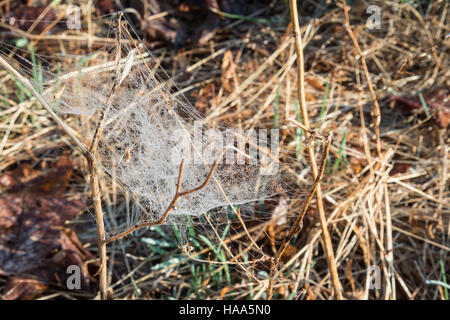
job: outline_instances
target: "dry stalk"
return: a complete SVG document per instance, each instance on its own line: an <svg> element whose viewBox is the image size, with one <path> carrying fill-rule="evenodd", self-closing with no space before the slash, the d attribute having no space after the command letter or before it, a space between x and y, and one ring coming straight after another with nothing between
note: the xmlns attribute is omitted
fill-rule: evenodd
<svg viewBox="0 0 450 320"><path fill-rule="evenodd" d="M297 1L289 0L290 6L291 18L294 28L294 35L297 58L297 67L298 77L297 86L299 104L304 126L308 128L310 127L308 114L306 104L304 86L304 61L300 25L297 6ZM321 231L323 237L324 249L326 256L328 266L330 273L336 299L342 300L341 288L331 240L327 227L327 222L322 197L321 187L319 183L316 187L317 205L319 213ZM306 146L314 177L317 178L318 174L318 169L313 148L310 144ZM309 131L304 132L307 139L310 135Z"/></svg>
<svg viewBox="0 0 450 320"><path fill-rule="evenodd" d="M198 191L206 186L209 182L217 165L217 161L214 162L210 170L208 175L202 184L199 186L187 191L181 192L181 187L182 179L184 168L184 160L181 161L179 172L176 192L171 202L163 214L158 220L154 221L150 221L139 223L120 233L110 238L103 240L103 244L105 244L121 239L125 237L131 233L141 228L147 227L164 224L170 212L176 204L179 198Z"/></svg>
<svg viewBox="0 0 450 320"><path fill-rule="evenodd" d="M303 220L310 205L322 178L326 167L326 162L329 152L332 140L332 133L330 133L323 153L319 172L315 179L313 186L311 188L307 198L300 213L297 217L290 230L288 236L284 240L282 244L278 250L275 257L272 261L270 276L269 281L267 299L271 300L273 293L274 282L277 275L278 267L281 258L284 252L296 234L297 234L301 231L303 224Z"/></svg>
<svg viewBox="0 0 450 320"><path fill-rule="evenodd" d="M91 157L88 161L89 165L92 189L92 196L97 224L98 247L99 251L100 265L99 276L100 296L102 300L107 300L107 289L108 285L107 274L108 269L107 264L107 250L105 241L106 237L104 226L104 218L101 203L101 194L99 184L98 172L95 163L95 156L102 133L103 128L106 120L106 116L112 104L112 101L120 85L119 68L119 63L121 56L121 47L120 38L122 13L118 13L117 30L116 76L116 80L112 87L109 95L105 103L105 108L101 113L89 150Z"/></svg>
<svg viewBox="0 0 450 320"><path fill-rule="evenodd" d="M287 119L287 120L296 126L309 133L310 136L306 139L305 139L304 143L307 144L316 138L321 140L325 142L327 142L327 139L324 137L320 135L314 130L307 128L306 126L299 122L294 119L291 118Z"/></svg>
<svg viewBox="0 0 450 320"><path fill-rule="evenodd" d="M0 64L13 74L35 97L43 106L50 116L63 130L72 140L77 147L80 148L89 165L91 179L92 195L96 219L100 265L99 275L100 295L101 299L107 299L107 259L106 244L122 238L138 229L164 223L169 213L173 208L179 198L195 192L205 187L209 182L217 165L217 161L213 164L209 173L204 182L199 186L190 190L182 192L180 191L182 178L184 167L184 159L181 163L177 187L177 191L172 201L160 219L152 222L145 222L138 224L123 232L111 238L106 239L101 202L101 195L99 185L99 180L94 157L101 135L103 125L106 117L102 113L100 122L98 122L95 134L93 140L89 149L80 141L72 129L64 123L52 109L42 96L38 93L28 80L24 77L7 62L4 58L0 56ZM112 89L108 104L116 90Z"/></svg>
<svg viewBox="0 0 450 320"><path fill-rule="evenodd" d="M24 77L5 60L0 55L0 64L12 73L33 95L42 105L51 117L63 130L81 150L89 165L91 177L92 191L92 196L96 218L98 242L100 263L100 293L101 299L107 299L107 270L106 265L107 261L106 252L106 248L102 241L105 237L103 215L101 205L100 193L98 180L98 176L96 171L95 162L92 154L82 142L78 138L72 129L64 123L52 109L41 95L36 90L26 78Z"/></svg>
<svg viewBox="0 0 450 320"><path fill-rule="evenodd" d="M381 117L380 110L376 94L373 88L373 85L369 73L366 61L359 45L358 41L353 32L350 25L350 21L348 13L348 8L345 0L342 0L344 10L345 18L345 24L346 30L352 40L355 49L360 58L363 69L370 93L374 104L373 113L375 118L374 124L376 139L377 153L380 158L381 155L381 148L380 127Z"/></svg>
<svg viewBox="0 0 450 320"><path fill-rule="evenodd" d="M103 214L101 203L101 196L99 184L99 180L96 166L94 161L91 156L88 161L90 172L91 179L92 197L94 208L97 227L97 238L99 254L100 262L99 279L100 293L100 297L103 301L107 299L107 288L108 284L107 277L107 258L106 245L102 242L105 238L105 232Z"/></svg>

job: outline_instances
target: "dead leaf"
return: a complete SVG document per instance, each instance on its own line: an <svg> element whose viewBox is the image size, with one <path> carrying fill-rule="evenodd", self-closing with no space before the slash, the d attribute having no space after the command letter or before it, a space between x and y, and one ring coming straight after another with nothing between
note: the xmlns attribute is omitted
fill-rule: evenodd
<svg viewBox="0 0 450 320"><path fill-rule="evenodd" d="M28 31L33 24L35 25L31 33L39 34L45 30L50 24L50 23L56 19L56 15L54 11L46 5L34 7L32 6L21 5L14 11L13 18L14 16L14 21L13 25L21 30ZM35 23L40 15L44 13L39 22Z"/></svg>
<svg viewBox="0 0 450 320"><path fill-rule="evenodd" d="M221 80L225 93L230 93L235 90L234 89L234 88L237 84L236 65L233 60L233 56L230 50L227 50L224 55L223 57L222 64L221 68L222 70Z"/></svg>
<svg viewBox="0 0 450 320"><path fill-rule="evenodd" d="M240 15L246 15L247 4L245 2L236 0L202 0L198 1L186 0L171 0L165 1L147 0L146 8L147 12L141 16L147 17L141 23L140 29L144 30L147 39L154 42L161 41L173 45L176 49L185 45L189 38L194 45L201 45L207 43L215 34L220 25L221 20L225 18L211 11L211 8L219 10L223 12ZM123 1L122 5L127 8L132 8L141 13L145 11L142 1L132 0Z"/></svg>
<svg viewBox="0 0 450 320"><path fill-rule="evenodd" d="M114 5L112 0L98 0L97 2L97 6L101 13L102 14L104 15L114 13Z"/></svg>
<svg viewBox="0 0 450 320"><path fill-rule="evenodd" d="M0 177L0 181L7 191L0 195L0 275L12 277L7 284L3 294L9 299L30 299L37 295L49 285L65 288L66 270L69 265L79 265L82 275L82 290L90 290L90 276L84 261L93 259L93 255L84 249L74 232L64 227L66 221L74 218L85 210L87 204L80 200L68 200L63 197L64 192L72 171L72 163L67 153L63 153L57 163L41 171L24 164ZM15 171L14 180L10 178Z"/></svg>
<svg viewBox="0 0 450 320"><path fill-rule="evenodd" d="M320 91L325 91L325 87L324 86L321 82L317 77L306 77L305 80L308 84Z"/></svg>
<svg viewBox="0 0 450 320"><path fill-rule="evenodd" d="M12 170L7 172L2 176L0 178L0 184L9 192L18 192L26 190L28 192L36 194L46 194L61 195L64 191L72 173L73 165L69 157L68 151L64 151L55 166L42 171L33 168L29 164L25 163Z"/></svg>
<svg viewBox="0 0 450 320"><path fill-rule="evenodd" d="M30 300L46 291L49 288L46 284L36 279L12 278L6 285L4 289L4 293L1 299L8 300L14 300L18 299L25 300Z"/></svg>
<svg viewBox="0 0 450 320"><path fill-rule="evenodd" d="M358 289L360 290L355 290L351 292L344 292L343 295L346 299L351 300L364 300L365 298L365 290L363 289Z"/></svg>
<svg viewBox="0 0 450 320"><path fill-rule="evenodd" d="M224 296L233 289L231 288L233 287L227 286L225 286L221 291L220 293L219 300L223 300Z"/></svg>
<svg viewBox="0 0 450 320"><path fill-rule="evenodd" d="M423 97L428 107L429 111L433 118L436 125L441 128L446 128L450 122L450 88L444 87L425 90ZM412 97L398 96L391 95L391 99L405 106L411 110L417 109L422 111L419 112L425 112L419 96Z"/></svg>
<svg viewBox="0 0 450 320"><path fill-rule="evenodd" d="M202 112L216 105L217 105L217 98L215 90L215 85L214 83L210 83L198 91L194 93L193 94L192 96L197 98L196 103L195 101L195 106L198 110Z"/></svg>
<svg viewBox="0 0 450 320"><path fill-rule="evenodd" d="M276 290L277 295L282 299L288 298L287 297L286 293L289 291L287 291L285 286L279 286Z"/></svg>
<svg viewBox="0 0 450 320"><path fill-rule="evenodd" d="M401 174L407 172L408 170L411 166L411 164L407 163L395 163L393 167L389 173L390 176L393 176L397 174Z"/></svg>
<svg viewBox="0 0 450 320"><path fill-rule="evenodd" d="M287 262L297 253L297 249L296 247L289 244L288 245L283 253L281 258L283 262Z"/></svg>

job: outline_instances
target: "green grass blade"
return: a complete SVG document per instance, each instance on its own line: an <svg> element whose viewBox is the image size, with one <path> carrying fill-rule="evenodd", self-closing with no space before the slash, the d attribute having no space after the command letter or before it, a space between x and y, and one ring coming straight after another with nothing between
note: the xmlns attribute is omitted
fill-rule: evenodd
<svg viewBox="0 0 450 320"><path fill-rule="evenodd" d="M341 140L340 145L338 152L338 156L335 160L333 167L333 173L334 173L338 170L341 160L341 159L345 162L347 162L347 158L345 148L346 150L346 141L347 131L345 128L343 136Z"/></svg>
<svg viewBox="0 0 450 320"><path fill-rule="evenodd" d="M274 128L278 128L279 126L279 120L278 109L280 97L280 84L278 84L277 88L277 92L275 98L273 106L274 110Z"/></svg>
<svg viewBox="0 0 450 320"><path fill-rule="evenodd" d="M319 118L319 123L322 123L323 119L325 114L328 97L329 93L330 83L331 78L329 77L326 84L325 88L324 97L323 99L321 108Z"/></svg>

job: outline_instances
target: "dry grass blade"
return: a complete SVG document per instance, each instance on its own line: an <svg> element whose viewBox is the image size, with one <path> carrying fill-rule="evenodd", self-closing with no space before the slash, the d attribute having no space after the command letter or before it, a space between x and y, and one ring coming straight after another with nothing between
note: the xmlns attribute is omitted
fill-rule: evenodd
<svg viewBox="0 0 450 320"><path fill-rule="evenodd" d="M65 288L67 277L58 271L57 290L35 295L41 299L109 298L114 299L275 299L328 300L342 297L346 299L448 299L448 276L450 223L448 125L449 3L444 1L369 1L373 9L382 9L379 22L375 13L368 18L368 2L236 1L217 0L220 9L225 2L247 6L246 11L232 18L214 16L219 31L204 44L188 41L174 52L171 42L149 35L154 23L179 21L177 1L166 1L162 12L146 1L142 10L129 0L122 10L139 18L116 26L121 15L95 9L95 1L79 2L81 29L66 30L66 3L53 5L54 19L43 19L43 13L28 22L15 8L17 2L5 1L10 10L0 10L0 25L3 29L0 50L0 203L0 246L15 250L19 241L10 241L1 218L17 192L31 197L39 188L39 202L44 204L56 186L64 198L83 202L81 215L64 223L79 237L82 246L98 257L84 261L91 286L82 285L83 294ZM259 146L247 132L265 130L263 151L272 150L276 140L278 152L267 154L278 169L275 180L261 174L261 165L251 165L246 149ZM33 175L53 170L52 162L65 152L74 164L72 178L63 186L53 177L41 183ZM222 155L205 160L204 146L210 146L209 129L225 132L239 130ZM194 26L182 27L192 14L200 25L203 21L192 1L183 1L180 30L195 35ZM194 141L196 120L202 124L201 139L185 152L183 147L174 160L173 153L184 137ZM0 299L8 297L9 286L2 273L5 263L0 262ZM239 167L226 161L228 150L245 161ZM333 141L324 167L325 146L332 131ZM11 259L0 249L0 260L12 264ZM178 27L164 29L175 36ZM290 5L295 18L286 17ZM379 286L369 280L379 275ZM14 192L18 182L26 188Z"/></svg>
<svg viewBox="0 0 450 320"><path fill-rule="evenodd" d="M375 123L374 123L376 138L377 153L380 158L382 151L381 145L380 128L381 116L380 109L378 101L369 73L366 61L364 56L360 47L357 39L351 28L350 21L348 13L348 8L345 0L342 0L343 5L344 9L345 19L345 26L348 33L352 40L355 50L360 57L366 79L368 86L373 102L374 106L373 111L375 119Z"/></svg>
<svg viewBox="0 0 450 320"><path fill-rule="evenodd" d="M323 177L325 171L326 163L329 152L331 146L332 138L332 133L330 133L327 139L326 145L323 153L319 172L313 184L303 205L302 209L300 213L296 218L291 228L287 237L283 241L283 242L277 251L276 255L272 262L269 283L267 291L267 299L270 300L272 299L274 283L276 277L278 272L278 266L281 258L286 249L296 234L300 232L303 226L303 220L309 207L316 192L318 186Z"/></svg>
<svg viewBox="0 0 450 320"><path fill-rule="evenodd" d="M306 128L310 127L305 95L304 66L302 43L297 5L297 1L290 0L291 19L294 26L294 32L295 44L297 55L297 68L298 76L297 86L301 115ZM321 230L322 231L324 247L325 252L334 290L335 297L340 300L342 298L341 287L337 270L331 239L328 231L320 184L318 184L316 188L317 205L319 213ZM318 175L318 170L313 149L311 145L307 145L307 150L313 173L315 179ZM306 131L306 137L309 138L309 133Z"/></svg>
<svg viewBox="0 0 450 320"><path fill-rule="evenodd" d="M42 96L36 90L31 84L28 79L25 78L0 55L0 64L13 74L28 90L30 90L33 95L42 105L48 113L53 120L57 123L72 140L78 148L80 148L83 153L86 157L91 157L90 153L86 147L78 138L74 133L74 131L64 123L52 109Z"/></svg>

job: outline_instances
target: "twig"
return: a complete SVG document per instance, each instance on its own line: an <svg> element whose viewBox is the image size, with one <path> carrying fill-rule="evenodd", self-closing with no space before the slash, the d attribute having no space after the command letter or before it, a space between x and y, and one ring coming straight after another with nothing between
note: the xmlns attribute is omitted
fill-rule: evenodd
<svg viewBox="0 0 450 320"><path fill-rule="evenodd" d="M181 192L181 187L182 179L184 168L184 161L183 159L180 165L178 180L176 192L172 200L167 208L163 214L158 220L154 221L150 221L139 223L120 233L110 238L103 240L102 244L105 244L121 239L125 237L131 233L141 228L153 226L158 225L165 223L169 213L173 209L177 202L179 198L195 192L205 187L209 182L217 165L217 161L214 162L210 170L208 175L202 184L199 186L187 191Z"/></svg>
<svg viewBox="0 0 450 320"><path fill-rule="evenodd" d="M103 213L101 203L101 195L99 185L99 180L97 171L94 160L91 157L88 161L90 171L92 192L92 197L94 208L97 227L97 239L99 252L100 264L99 277L100 293L100 297L103 301L107 299L107 258L106 245L103 244L103 240L105 239L105 230L104 226Z"/></svg>
<svg viewBox="0 0 450 320"><path fill-rule="evenodd" d="M374 105L373 112L375 119L375 123L374 123L376 139L377 153L380 158L381 155L381 143L380 132L379 125L380 127L381 117L380 110L376 94L373 88L373 86L365 59L358 42L352 30L350 25L350 21L348 13L348 8L345 0L342 0L343 5L344 9L345 19L345 24L346 30L352 40L355 49L357 53L360 57L365 76L372 99Z"/></svg>
<svg viewBox="0 0 450 320"><path fill-rule="evenodd" d="M117 28L116 41L117 48L116 57L116 78L113 84L105 103L105 108L101 111L100 118L97 124L94 135L89 150L93 154L95 154L102 132L106 120L106 116L112 104L112 100L114 97L121 83L119 79L123 78L123 76L120 77L119 67L119 63L121 59L121 40L120 36L121 32L121 20L124 13L120 12L118 14Z"/></svg>
<svg viewBox="0 0 450 320"><path fill-rule="evenodd" d="M297 58L297 67L298 79L297 84L299 105L302 117L303 123L306 128L310 128L308 114L306 104L304 78L304 59L303 55L301 33L297 5L297 1L290 0L291 19L294 27L294 35ZM327 222L322 197L321 188L320 184L317 184L316 189L317 206L319 213L320 225L323 238L323 244L328 266L330 273L336 299L342 300L341 287L337 270L331 239L327 227ZM318 177L318 169L315 158L314 150L311 145L307 144L306 146L314 178ZM305 132L306 139L310 136L309 132Z"/></svg>
<svg viewBox="0 0 450 320"><path fill-rule="evenodd" d="M240 222L243 227L244 231L251 242L251 244L263 255L261 256L265 256L265 254L263 251L257 244L249 232L242 218L240 210L240 206L237 211L235 211L236 214ZM251 245L250 246L251 248Z"/></svg>
<svg viewBox="0 0 450 320"><path fill-rule="evenodd" d="M319 172L310 191L301 211L301 212L297 217L291 228L289 233L278 250L274 259L272 262L267 296L269 300L272 298L273 292L273 288L279 262L284 252L295 235L301 231L303 224L303 220L310 205L322 178L326 167L326 162L329 152L332 140L332 134L331 132L327 139L327 143L325 149L323 153Z"/></svg>
<svg viewBox="0 0 450 320"><path fill-rule="evenodd" d="M28 79L24 77L5 60L0 55L0 64L12 73L36 98L39 101L50 116L63 130L81 150L88 163L90 169L92 188L92 196L96 217L97 231L99 252L99 256L101 264L100 271L100 293L101 299L106 299L107 295L106 289L107 287L106 248L102 243L102 241L105 237L104 224L100 196L98 177L96 170L95 163L92 153L87 148L78 138L70 127L67 126L57 115L51 108L45 100L36 90L31 84Z"/></svg>
<svg viewBox="0 0 450 320"><path fill-rule="evenodd" d="M107 299L107 274L108 268L107 266L106 235L104 227L104 220L101 202L101 196L97 169L95 165L94 159L106 120L106 116L112 104L112 101L126 74L126 68L124 68L124 74L119 77L120 74L119 63L121 56L121 42L120 38L121 28L121 20L123 15L120 11L118 15L117 25L116 46L117 44L116 65L116 78L109 95L105 103L105 107L102 111L90 146L89 151L92 156L89 163L92 187L92 196L97 224L98 245L100 261L101 265L100 270L100 295L102 300Z"/></svg>
<svg viewBox="0 0 450 320"><path fill-rule="evenodd" d="M324 137L320 135L314 130L307 128L306 126L292 118L288 118L287 120L296 126L309 133L311 135L304 141L306 144L308 143L314 139L316 138L321 140L325 142L327 142L327 138Z"/></svg>
<svg viewBox="0 0 450 320"><path fill-rule="evenodd" d="M307 127L301 123L294 119L290 118L288 118L287 121L291 122L291 123L305 131L309 133L310 134L316 133L315 132L315 131Z"/></svg>

